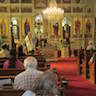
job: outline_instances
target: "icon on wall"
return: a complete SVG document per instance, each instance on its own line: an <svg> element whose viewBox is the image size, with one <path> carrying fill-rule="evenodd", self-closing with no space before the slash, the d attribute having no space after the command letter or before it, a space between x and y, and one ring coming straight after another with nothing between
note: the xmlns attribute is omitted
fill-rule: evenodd
<svg viewBox="0 0 96 96"><path fill-rule="evenodd" d="M28 35L28 32L30 32L30 25L28 20L27 18L24 24L24 27L25 35Z"/></svg>
<svg viewBox="0 0 96 96"><path fill-rule="evenodd" d="M89 33L91 32L91 23L89 19L88 19L86 23L86 32Z"/></svg>
<svg viewBox="0 0 96 96"><path fill-rule="evenodd" d="M6 35L6 24L3 18L0 25L1 30L1 34L3 37L5 33Z"/></svg>
<svg viewBox="0 0 96 96"><path fill-rule="evenodd" d="M85 18L85 33L86 31L85 37L92 37L92 31L91 33L92 29L92 19L90 18Z"/></svg>
<svg viewBox="0 0 96 96"><path fill-rule="evenodd" d="M80 27L81 25L80 20L77 19L75 22L75 33L79 35L80 33Z"/></svg>
<svg viewBox="0 0 96 96"><path fill-rule="evenodd" d="M75 17L74 19L74 23L73 30L74 28L73 33L73 37L79 38L80 37L81 38L83 33L81 32L83 32L82 29L82 18L80 17Z"/></svg>

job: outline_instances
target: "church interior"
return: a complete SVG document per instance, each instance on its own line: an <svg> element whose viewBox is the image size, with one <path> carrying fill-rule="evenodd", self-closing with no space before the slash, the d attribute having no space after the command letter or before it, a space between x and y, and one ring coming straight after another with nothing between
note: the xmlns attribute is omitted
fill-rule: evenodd
<svg viewBox="0 0 96 96"><path fill-rule="evenodd" d="M96 40L96 4L96 0L0 0L0 96L55 96L96 96ZM27 90L14 89L13 85L15 80L14 80L16 76L24 71L26 71L25 64L25 59L28 57L34 57L37 61L38 62L37 69L44 72L47 70L54 70L54 73L58 74L57 75L57 79L58 89L60 93L59 95L23 95L23 93ZM7 80L11 80L12 84L6 83ZM19 59L22 63L22 64L18 61ZM18 62L19 65L17 65L17 60ZM23 68L22 66L23 63Z"/></svg>

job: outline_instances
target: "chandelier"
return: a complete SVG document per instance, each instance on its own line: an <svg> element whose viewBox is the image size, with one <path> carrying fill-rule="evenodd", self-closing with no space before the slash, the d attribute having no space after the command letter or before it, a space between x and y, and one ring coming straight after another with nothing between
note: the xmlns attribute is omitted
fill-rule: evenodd
<svg viewBox="0 0 96 96"><path fill-rule="evenodd" d="M60 9L62 8L57 8L57 5L56 0L50 0L50 2L48 8L46 8L43 12L44 17L49 20L57 20L62 18L64 14L64 10Z"/></svg>

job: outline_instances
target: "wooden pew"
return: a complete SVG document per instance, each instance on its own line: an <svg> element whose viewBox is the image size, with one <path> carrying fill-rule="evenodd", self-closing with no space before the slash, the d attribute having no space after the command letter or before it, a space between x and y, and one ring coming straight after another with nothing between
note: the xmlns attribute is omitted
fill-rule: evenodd
<svg viewBox="0 0 96 96"><path fill-rule="evenodd" d="M89 78L89 64L88 63L94 52L92 51L86 51L84 59L82 65L82 76L86 77L84 78Z"/></svg>
<svg viewBox="0 0 96 96"><path fill-rule="evenodd" d="M0 79L11 79L12 82L14 82L14 80L15 76L24 71L24 69L20 70L14 69L16 70L12 69L11 70L7 69L9 70L5 69L6 70L2 69L4 70L0 69ZM47 69L49 68L44 68L40 67L42 68L38 68L38 70L43 71L49 70Z"/></svg>
<svg viewBox="0 0 96 96"><path fill-rule="evenodd" d="M20 90L10 89L0 89L0 96L22 96L25 91L24 90ZM64 89L66 88L59 88L59 92L61 93L60 96L65 96L65 90ZM35 95L38 96L40 96L40 94ZM38 93L40 93L39 91ZM62 93L63 91L63 95Z"/></svg>
<svg viewBox="0 0 96 96"><path fill-rule="evenodd" d="M96 54L95 52L93 59L93 61L89 63L89 73L90 77L89 80L94 84L95 83L96 85Z"/></svg>
<svg viewBox="0 0 96 96"><path fill-rule="evenodd" d="M20 73L24 71L26 69L23 69L11 68L6 69L0 68L0 76L15 76ZM38 66L38 70L43 71L47 70L47 68L39 67Z"/></svg>
<svg viewBox="0 0 96 96"><path fill-rule="evenodd" d="M73 54L77 59L79 71L79 74L82 74L82 66L83 62L85 55L84 57L85 53L85 50L81 48L79 49L75 49L73 50Z"/></svg>
<svg viewBox="0 0 96 96"><path fill-rule="evenodd" d="M22 95L25 91L24 90L20 90L8 89L0 89L0 96L22 96Z"/></svg>
<svg viewBox="0 0 96 96"><path fill-rule="evenodd" d="M12 68L4 69L6 68L2 69L4 68L0 68L0 76L15 76L20 73L24 71L26 69L20 69Z"/></svg>
<svg viewBox="0 0 96 96"><path fill-rule="evenodd" d="M4 87L0 88L0 96L22 96L22 95L24 92L24 90L14 90L12 86L11 87L10 89L10 85L8 89L8 87ZM65 96L65 93L66 85L62 86L59 86L58 88L60 92L61 95L59 96ZM9 76L12 80L14 77L10 76ZM39 96L41 95L37 95L35 96ZM5 75L4 79L6 77ZM60 80L61 80L61 79L60 78ZM61 83L60 82L60 84L61 84ZM39 91L39 93L40 93L40 92Z"/></svg>
<svg viewBox="0 0 96 96"><path fill-rule="evenodd" d="M38 67L45 67L46 65L46 60L44 56L42 55L43 56L39 55L35 55L33 56L37 59L38 63ZM3 63L10 58L0 58L0 68L3 68ZM17 58L23 62L25 61L23 60L29 56L22 56Z"/></svg>

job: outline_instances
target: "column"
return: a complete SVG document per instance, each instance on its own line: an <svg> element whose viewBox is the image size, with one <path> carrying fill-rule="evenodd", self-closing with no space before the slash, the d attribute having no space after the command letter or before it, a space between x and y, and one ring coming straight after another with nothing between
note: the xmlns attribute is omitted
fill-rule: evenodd
<svg viewBox="0 0 96 96"><path fill-rule="evenodd" d="M61 39L63 35L62 34L62 19L61 19L57 22L59 23L59 27L58 34L60 37Z"/></svg>
<svg viewBox="0 0 96 96"><path fill-rule="evenodd" d="M24 41L22 39L22 22L21 17L17 18L19 19L19 30L20 42Z"/></svg>
<svg viewBox="0 0 96 96"><path fill-rule="evenodd" d="M51 21L48 21L48 39L52 38L51 37L51 31L50 33L51 29Z"/></svg>
<svg viewBox="0 0 96 96"><path fill-rule="evenodd" d="M9 43L9 48L12 48L11 41L11 27L10 29L11 25L10 27L11 23L11 17L8 17L8 25L9 23L8 30L8 35L9 33L8 37Z"/></svg>

